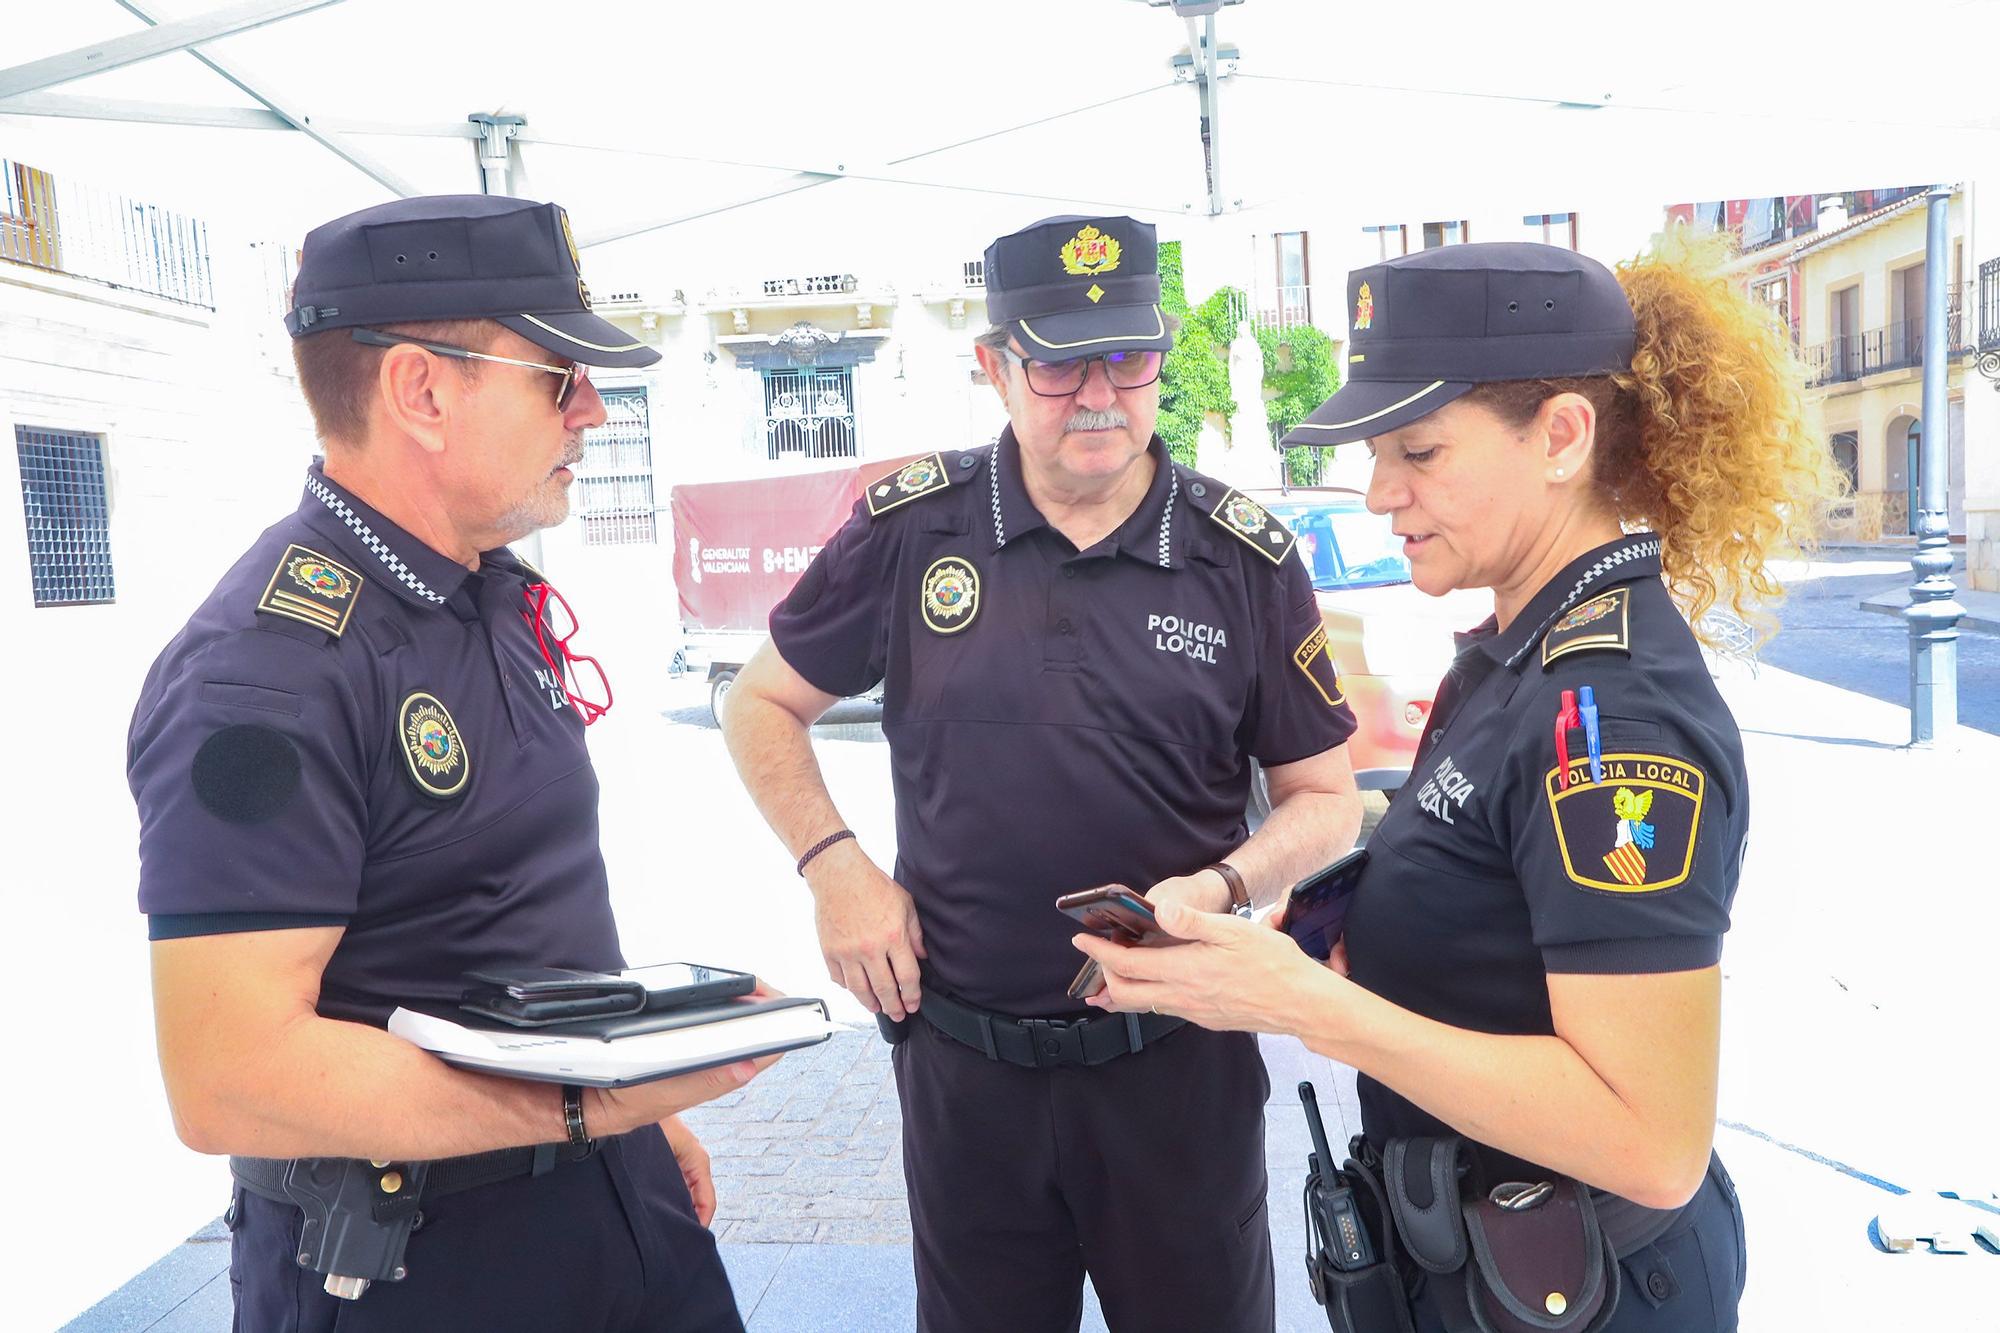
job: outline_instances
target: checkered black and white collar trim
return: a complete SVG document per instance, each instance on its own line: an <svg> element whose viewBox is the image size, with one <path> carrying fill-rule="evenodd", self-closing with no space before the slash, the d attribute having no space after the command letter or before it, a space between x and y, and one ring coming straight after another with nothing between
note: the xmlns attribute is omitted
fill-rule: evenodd
<svg viewBox="0 0 2000 1333"><path fill-rule="evenodd" d="M441 593L435 589L393 548L389 545L345 498L314 471L306 477L306 490L342 522L389 575L403 588L423 602L444 605L450 590Z"/></svg>
<svg viewBox="0 0 2000 1333"><path fill-rule="evenodd" d="M1626 581L1643 573L1658 573L1662 546L1661 539L1649 532L1633 533L1584 557L1591 562L1578 573L1572 584L1554 608L1534 619L1535 630L1518 644L1506 660L1507 667L1514 667L1531 652L1558 618L1594 591L1609 583Z"/></svg>
<svg viewBox="0 0 2000 1333"><path fill-rule="evenodd" d="M1167 493L1160 515L1155 562L1161 569L1174 567L1172 538L1174 513L1180 494L1179 468L1161 448L1157 453L1159 464L1168 474ZM1004 437L991 446L988 459L990 507L996 550L1005 546L1008 539L1002 500L1000 476L1006 441ZM1021 498L1026 503L1024 491Z"/></svg>

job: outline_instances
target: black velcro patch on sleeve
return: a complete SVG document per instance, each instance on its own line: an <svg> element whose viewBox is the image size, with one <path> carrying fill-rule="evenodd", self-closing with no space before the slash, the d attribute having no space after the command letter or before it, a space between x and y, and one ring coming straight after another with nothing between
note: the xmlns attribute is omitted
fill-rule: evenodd
<svg viewBox="0 0 2000 1333"><path fill-rule="evenodd" d="M261 823L275 816L291 802L300 785L301 759L294 742L276 729L260 724L234 724L218 730L202 743L192 763L191 778L195 794L204 808L222 820L239 825Z"/></svg>
<svg viewBox="0 0 2000 1333"><path fill-rule="evenodd" d="M802 614L816 604L828 581L825 556L823 552L819 557L815 558L788 595L783 604L783 609L789 613Z"/></svg>

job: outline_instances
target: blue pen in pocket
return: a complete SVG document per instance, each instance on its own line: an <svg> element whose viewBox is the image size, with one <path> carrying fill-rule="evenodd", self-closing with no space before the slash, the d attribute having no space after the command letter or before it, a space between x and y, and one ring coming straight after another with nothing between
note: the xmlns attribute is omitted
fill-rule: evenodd
<svg viewBox="0 0 2000 1333"><path fill-rule="evenodd" d="M1581 686L1578 693L1578 712L1585 732L1592 784L1601 782L1603 778L1601 737L1599 727L1599 713L1591 686Z"/></svg>

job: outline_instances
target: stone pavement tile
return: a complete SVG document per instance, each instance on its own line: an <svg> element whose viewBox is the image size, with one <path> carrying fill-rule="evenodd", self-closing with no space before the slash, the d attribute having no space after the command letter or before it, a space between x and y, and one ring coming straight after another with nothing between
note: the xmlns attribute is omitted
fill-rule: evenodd
<svg viewBox="0 0 2000 1333"><path fill-rule="evenodd" d="M788 1247L780 1244L734 1243L726 1241L718 1244L718 1251L729 1277L741 1317L748 1321L765 1293L772 1278L783 1263Z"/></svg>
<svg viewBox="0 0 2000 1333"><path fill-rule="evenodd" d="M752 1156L733 1155L712 1157L711 1164L715 1179L720 1182L726 1179L743 1176L766 1176L781 1175L790 1169L791 1163L783 1157L769 1154Z"/></svg>
<svg viewBox="0 0 2000 1333"><path fill-rule="evenodd" d="M903 1330L915 1327L915 1297L910 1252L905 1245L791 1246L747 1323L750 1333L827 1333L831 1330Z"/></svg>
<svg viewBox="0 0 2000 1333"><path fill-rule="evenodd" d="M229 1246L225 1243L202 1242L182 1244L63 1327L62 1333L135 1333L152 1328L164 1315L175 1310L220 1277L225 1306L228 1301Z"/></svg>
<svg viewBox="0 0 2000 1333"><path fill-rule="evenodd" d="M156 1323L149 1326L146 1333L229 1333L234 1321L232 1289L226 1271L217 1275Z"/></svg>
<svg viewBox="0 0 2000 1333"><path fill-rule="evenodd" d="M731 1243L788 1244L811 1242L817 1224L808 1219L784 1218L737 1222L731 1227Z"/></svg>
<svg viewBox="0 0 2000 1333"><path fill-rule="evenodd" d="M908 1245L907 1229L870 1218L821 1220L815 1238L815 1245L870 1245L881 1244Z"/></svg>
<svg viewBox="0 0 2000 1333"><path fill-rule="evenodd" d="M816 1122L811 1132L814 1136L848 1138L860 1131L864 1118L861 1111L823 1111L813 1118Z"/></svg>
<svg viewBox="0 0 2000 1333"><path fill-rule="evenodd" d="M878 1200L903 1201L907 1199L907 1191L903 1181L877 1175L840 1178L830 1182L832 1187L829 1193L836 1197Z"/></svg>

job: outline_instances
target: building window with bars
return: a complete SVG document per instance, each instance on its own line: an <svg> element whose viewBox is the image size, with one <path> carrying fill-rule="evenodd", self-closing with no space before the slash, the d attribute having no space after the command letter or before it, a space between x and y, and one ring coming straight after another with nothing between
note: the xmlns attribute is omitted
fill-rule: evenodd
<svg viewBox="0 0 2000 1333"><path fill-rule="evenodd" d="M857 428L853 394L852 366L827 367L800 365L762 369L767 456L771 460L793 457L811 459L858 457Z"/></svg>
<svg viewBox="0 0 2000 1333"><path fill-rule="evenodd" d="M1573 213L1552 213L1537 215L1524 216L1524 225L1530 229L1531 237L1547 244L1564 247L1573 251L1579 249L1577 215Z"/></svg>
<svg viewBox="0 0 2000 1333"><path fill-rule="evenodd" d="M26 526L32 589L36 607L115 602L115 583L109 537L108 498L102 436L16 426L16 438Z"/></svg>
<svg viewBox="0 0 2000 1333"><path fill-rule="evenodd" d="M648 393L643 386L600 389L606 412L606 423L585 433L585 454L576 479L578 507L586 545L647 545L657 543Z"/></svg>

